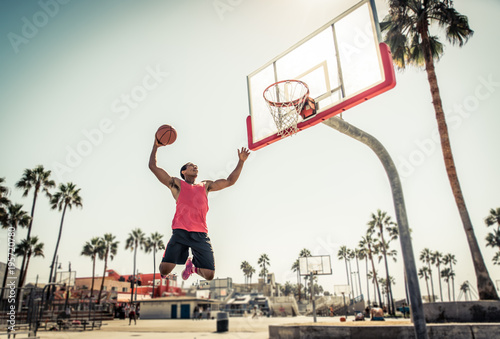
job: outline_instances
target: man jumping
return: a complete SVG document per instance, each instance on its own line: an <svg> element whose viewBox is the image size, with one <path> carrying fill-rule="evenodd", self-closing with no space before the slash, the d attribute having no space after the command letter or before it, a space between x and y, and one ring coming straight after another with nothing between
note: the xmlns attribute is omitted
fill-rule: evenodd
<svg viewBox="0 0 500 339"><path fill-rule="evenodd" d="M185 263L185 268L182 273L182 277L185 281L191 274L196 273L208 280L213 280L215 271L215 264L214 255L208 232L206 217L209 208L207 196L209 192L218 191L234 185L238 179L244 164L250 154L249 150L243 147L238 152L238 164L231 174L225 179L221 179L214 181L206 180L196 183L198 168L195 164L189 162L180 168L180 175L183 180L171 176L163 169L157 166L156 156L158 147L163 146L155 139L149 162L149 167L161 183L169 188L176 202L176 212L172 222L172 235L168 243L161 263L159 268L160 274L166 276L174 269L176 265ZM192 260L189 256L189 247L194 255Z"/></svg>

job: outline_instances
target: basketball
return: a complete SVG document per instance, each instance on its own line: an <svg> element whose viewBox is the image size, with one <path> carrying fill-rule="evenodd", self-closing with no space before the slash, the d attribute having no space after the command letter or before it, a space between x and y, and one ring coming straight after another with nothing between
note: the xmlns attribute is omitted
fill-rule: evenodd
<svg viewBox="0 0 500 339"><path fill-rule="evenodd" d="M175 129L172 126L168 125L163 125L158 128L158 129L156 133L156 138L158 142L159 143L163 146L168 145L174 143L177 137L177 133Z"/></svg>

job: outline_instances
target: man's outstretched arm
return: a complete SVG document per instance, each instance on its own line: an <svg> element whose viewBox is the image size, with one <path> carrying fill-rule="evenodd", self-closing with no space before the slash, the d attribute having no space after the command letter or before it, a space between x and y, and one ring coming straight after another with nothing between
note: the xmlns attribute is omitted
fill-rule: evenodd
<svg viewBox="0 0 500 339"><path fill-rule="evenodd" d="M239 160L237 166L229 176L225 179L220 179L209 183L207 190L208 192L217 191L221 190L230 186L234 185L238 179L242 170L244 162L246 161L250 153L250 151L244 147L242 147L241 150L238 150L238 156Z"/></svg>
<svg viewBox="0 0 500 339"><path fill-rule="evenodd" d="M165 185L171 189L174 185L174 179L163 169L157 166L157 162L156 157L158 147L160 147L161 146L155 138L155 140L149 161L149 167L150 169L159 180L161 182Z"/></svg>

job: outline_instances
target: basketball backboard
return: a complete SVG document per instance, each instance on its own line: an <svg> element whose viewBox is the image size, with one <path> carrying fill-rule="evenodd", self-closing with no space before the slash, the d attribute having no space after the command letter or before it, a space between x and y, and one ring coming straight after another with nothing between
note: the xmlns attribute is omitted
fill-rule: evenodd
<svg viewBox="0 0 500 339"><path fill-rule="evenodd" d="M263 97L264 90L271 84L285 80L300 80L308 85L310 92L310 97L316 101L316 114L306 118L300 118L297 127L299 131L317 124L390 89L395 86L395 75L389 48L383 43L379 42L379 25L373 0L363 0L316 31L248 76L247 80L250 114L247 118L247 131L249 148L254 151L281 139L274 121Z"/></svg>
<svg viewBox="0 0 500 339"><path fill-rule="evenodd" d="M299 271L301 276L307 276L311 274L318 275L331 275L332 271L330 259L330 255L324 255L320 256L315 256L299 257Z"/></svg>

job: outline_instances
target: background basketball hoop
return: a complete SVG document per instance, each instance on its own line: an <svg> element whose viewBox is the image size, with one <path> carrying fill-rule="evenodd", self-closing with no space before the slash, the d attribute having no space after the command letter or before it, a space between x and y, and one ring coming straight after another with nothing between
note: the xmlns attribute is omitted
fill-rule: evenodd
<svg viewBox="0 0 500 339"><path fill-rule="evenodd" d="M269 86L264 90L263 95L278 130L277 134L283 138L298 132L297 124L302 113L305 103L308 107L308 110L315 108L310 105L314 106L314 100L309 98L309 89L306 83L298 80L284 80L275 83Z"/></svg>

